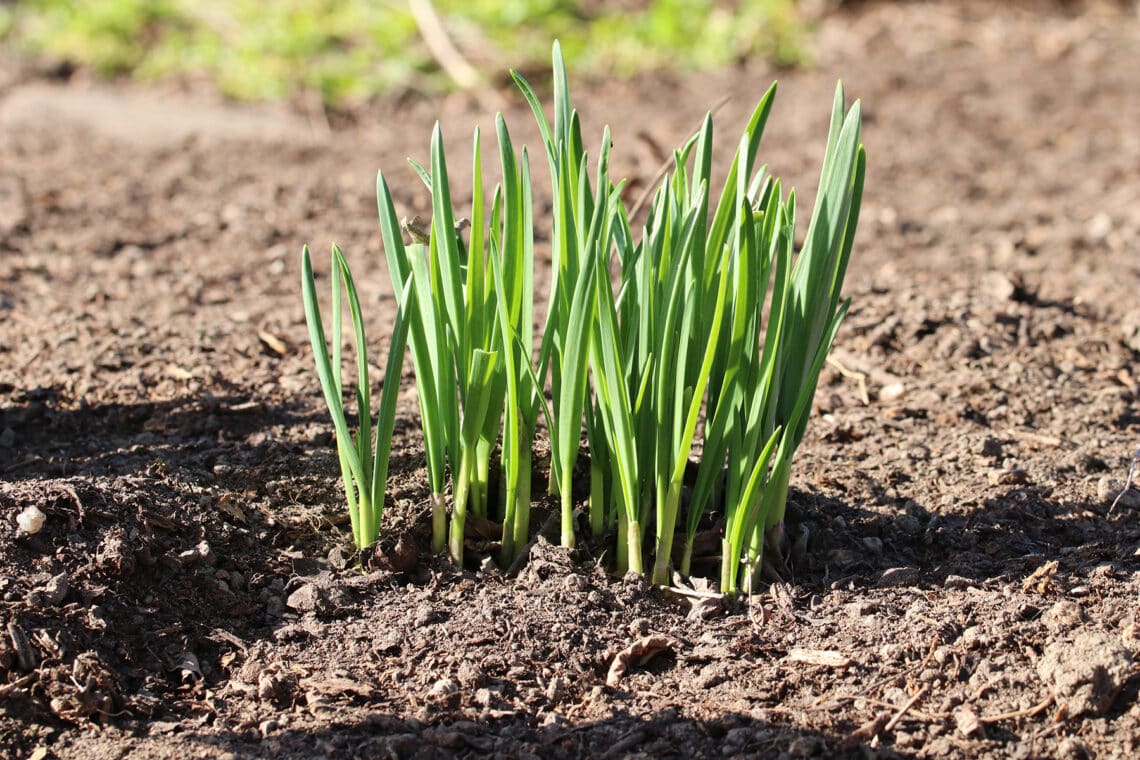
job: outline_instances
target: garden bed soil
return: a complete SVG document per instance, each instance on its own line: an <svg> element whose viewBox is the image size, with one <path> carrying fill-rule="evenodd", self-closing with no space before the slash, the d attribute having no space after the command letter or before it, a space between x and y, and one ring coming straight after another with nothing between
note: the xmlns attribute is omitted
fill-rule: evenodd
<svg viewBox="0 0 1140 760"><path fill-rule="evenodd" d="M404 95L332 116L221 104L173 87L106 87L5 58L0 83L0 593L0 756L45 758L180 757L1134 757L1140 750L1140 525L1136 490L1110 510L1140 439L1140 86L1140 25L1135 7L1103 5L865 3L822 20L815 68L776 73L755 62L711 76L650 75L575 88L589 136L615 125L615 174L639 189L721 95L719 159L725 161L753 104L777 73L782 81L761 157L810 197L836 77L864 102L868 189L846 289L855 302L824 375L793 479L789 524L800 546L782 580L732 605L607 574L601 546L570 553L541 541L515 577L477 560L461 571L426 553L426 491L413 386L407 373L397 423L384 545L372 571L360 572L349 549L330 425L313 371L299 294L299 249L343 245L364 293L374 357L380 357L394 311L375 223L374 171L385 168L405 213L424 212L428 198L403 156L425 156L432 121L442 119L460 187L473 123L488 128L502 102L519 141L539 145L522 98L506 87L487 97ZM15 516L33 505L47 516L41 533L19 533ZM398 538L413 552L410 570L384 569ZM639 641L657 654L647 659L618 654ZM614 659L628 660L628 671L610 679Z"/></svg>

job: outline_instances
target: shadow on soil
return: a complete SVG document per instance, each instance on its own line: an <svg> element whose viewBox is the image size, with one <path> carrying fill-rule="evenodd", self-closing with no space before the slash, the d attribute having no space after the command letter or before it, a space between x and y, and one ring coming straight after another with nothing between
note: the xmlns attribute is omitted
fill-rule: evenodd
<svg viewBox="0 0 1140 760"><path fill-rule="evenodd" d="M562 721L550 726L534 727L537 718L523 714L487 721L442 721L435 725L378 714L353 723L341 723L318 732L270 727L263 738L257 730L192 736L197 743L225 751L283 758L304 758L322 756L396 757L416 759L496 756L504 752L515 758L697 757L732 756L774 757L784 752L792 756L864 757L862 750L840 750L841 739L764 722L740 713L726 712L708 721L686 719L670 708L648 717L635 716L619 710L607 719L572 724Z"/></svg>
<svg viewBox="0 0 1140 760"><path fill-rule="evenodd" d="M18 445L0 449L0 505L37 504L48 516L48 527L37 536L0 536L0 549L30 568L50 557L69 571L76 604L57 610L32 605L15 614L10 622L22 631L51 630L92 653L119 675L123 695L178 693L188 651L212 686L229 680L223 671L206 672L225 654L272 635L283 623L289 580L319 571L318 551L284 551L315 526L301 524L292 535L272 518L284 498L295 498L303 505L340 503L335 458L323 432L300 444L273 431L302 427L325 431L324 416L234 397L185 398L163 403L117 404L64 411L53 391L35 391L0 412L0 430L12 430ZM905 569L905 586L949 586L954 575L970 584L1019 582L1045 563L1057 559L1059 583L1078 578L1099 565L1135 565L1125 547L1140 540L1140 527L1120 513L1110 519L1085 505L1060 503L1030 484L1022 483L973 508L935 512L912 500L881 499L873 510L831 497L792 490L788 524L809 528L809 548L790 580L821 588L883 584L886 570ZM535 728L535 716L520 715L486 723L372 717L315 733L270 727L195 736L200 743L284 757L307 757L350 750L362 755L432 757L485 754L526 744L537 757L615 756L636 752L657 756L721 754L730 743L737 754L837 755L839 740L729 713L710 721L683 720L671 712L645 718L618 713L606 721ZM416 455L399 452L393 472L412 472ZM115 642L103 639L106 629L120 632ZM326 458L314 460L312 450L325 448ZM275 492L274 481L288 484Z"/></svg>
<svg viewBox="0 0 1140 760"><path fill-rule="evenodd" d="M913 585L936 587L967 582L971 584L1022 579L1047 562L1058 560L1060 579L1086 573L1094 567L1107 564L1117 571L1136 563L1129 555L1140 539L1140 526L1123 514L1107 515L1107 507L1059 502L1032 485L1020 485L983 501L980 506L938 513L912 500L889 501L876 510L855 507L835 498L792 490L789 506L789 523L803 522L811 530L812 547L801 581L833 586L848 584ZM888 582L884 573L894 570L901 582Z"/></svg>
<svg viewBox="0 0 1140 760"><path fill-rule="evenodd" d="M254 465L266 461L268 450L284 446L273 435L274 428L311 424L321 419L316 413L299 413L300 405L286 406L265 404L240 395L224 396L188 396L167 401L126 404L81 405L73 409L60 408L61 394L54 389L36 389L23 394L12 407L0 408L0 429L9 445L0 448L0 476L9 481L47 477L92 476L130 476L162 462L170 470L203 470L210 474L219 460L233 461L235 457Z"/></svg>

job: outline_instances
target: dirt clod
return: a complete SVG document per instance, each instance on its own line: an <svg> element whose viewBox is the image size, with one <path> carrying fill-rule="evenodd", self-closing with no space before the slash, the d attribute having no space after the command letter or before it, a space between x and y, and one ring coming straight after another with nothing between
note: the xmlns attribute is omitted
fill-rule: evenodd
<svg viewBox="0 0 1140 760"><path fill-rule="evenodd" d="M1047 628L1055 635L1063 635L1078 629L1087 619L1079 604L1071 600L1062 600L1057 602L1042 615L1042 620Z"/></svg>
<svg viewBox="0 0 1140 760"><path fill-rule="evenodd" d="M1116 638L1101 632L1080 633L1071 639L1052 643L1044 652L1037 666L1037 674L1053 691L1055 699L1072 716L1103 714L1109 710L1132 670L1131 652Z"/></svg>

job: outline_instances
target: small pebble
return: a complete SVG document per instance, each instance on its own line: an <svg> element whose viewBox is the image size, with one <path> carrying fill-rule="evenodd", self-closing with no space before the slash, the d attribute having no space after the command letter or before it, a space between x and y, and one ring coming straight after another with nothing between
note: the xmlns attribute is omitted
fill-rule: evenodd
<svg viewBox="0 0 1140 760"><path fill-rule="evenodd" d="M556 704L562 701L565 697L571 684L567 678L561 676L557 676L549 682L546 691L546 697L552 704Z"/></svg>
<svg viewBox="0 0 1140 760"><path fill-rule="evenodd" d="M327 600L322 592L313 584L304 584L289 595L284 603L290 608L302 612L317 611L327 606Z"/></svg>
<svg viewBox="0 0 1140 760"><path fill-rule="evenodd" d="M983 275L980 285L980 292L994 300L1001 301L1013 299L1017 291L1016 283L1005 273L997 271L992 271Z"/></svg>
<svg viewBox="0 0 1140 760"><path fill-rule="evenodd" d="M17 517L17 523L20 529L29 535L35 535L41 531L46 521L46 516L37 506L33 505L23 510Z"/></svg>
<svg viewBox="0 0 1140 760"><path fill-rule="evenodd" d="M428 698L436 700L442 700L458 692L460 687L457 683L449 678L444 678L436 681L429 690L427 694Z"/></svg>
<svg viewBox="0 0 1140 760"><path fill-rule="evenodd" d="M1107 213L1101 212L1091 218L1086 227L1086 232L1089 238L1096 241L1103 241L1109 234L1112 230L1113 224L1112 218Z"/></svg>
<svg viewBox="0 0 1140 760"><path fill-rule="evenodd" d="M984 456L992 457L996 458L1002 456L1003 448L1001 441L991 436L987 436L979 443L978 452Z"/></svg>
<svg viewBox="0 0 1140 760"><path fill-rule="evenodd" d="M1121 338L1126 346L1136 352L1140 352L1140 310L1134 310L1125 314L1121 322Z"/></svg>
<svg viewBox="0 0 1140 760"><path fill-rule="evenodd" d="M883 387L879 392L879 401L891 401L896 400L905 394L906 390L906 386L902 383L891 383Z"/></svg>
<svg viewBox="0 0 1140 760"><path fill-rule="evenodd" d="M69 584L67 576L64 572L53 577L44 587L44 598L47 603L52 606L57 606L63 602L69 591Z"/></svg>
<svg viewBox="0 0 1140 760"><path fill-rule="evenodd" d="M987 479L991 485L1014 485L1026 483L1028 479L1027 474L1023 469L1015 467L1010 468L992 469L987 472Z"/></svg>

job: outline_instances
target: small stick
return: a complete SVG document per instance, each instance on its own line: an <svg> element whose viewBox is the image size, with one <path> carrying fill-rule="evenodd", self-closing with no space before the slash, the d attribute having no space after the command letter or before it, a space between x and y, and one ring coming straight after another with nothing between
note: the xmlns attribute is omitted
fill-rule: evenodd
<svg viewBox="0 0 1140 760"><path fill-rule="evenodd" d="M897 707L894 704L866 696L860 695L841 695L833 698L833 700L837 705L844 702L864 702L873 707L877 707L883 709L891 709ZM938 713L931 713L923 711L911 709L910 713L923 720L934 720L946 718L950 714ZM817 701L808 708L814 710L825 709L827 703Z"/></svg>
<svg viewBox="0 0 1140 760"><path fill-rule="evenodd" d="M673 155L669 154L662 162L651 180L646 186L630 210L628 217L631 224L647 200L655 193L659 183L666 176L673 161ZM710 115L715 115L726 104L732 99L727 94L719 100L710 111Z"/></svg>
<svg viewBox="0 0 1140 760"><path fill-rule="evenodd" d="M1030 431L1020 430L1013 428L1009 428L1006 432L1009 436L1040 445L1054 447L1061 447L1066 442L1062 439L1054 436L1044 435Z"/></svg>
<svg viewBox="0 0 1140 760"><path fill-rule="evenodd" d="M837 747L842 753L852 750L866 742L870 742L876 738L890 718L889 712L880 712L870 721L864 724L838 742Z"/></svg>
<svg viewBox="0 0 1140 760"><path fill-rule="evenodd" d="M1030 708L1004 713L997 715L979 718L979 723L988 724L1025 717L1031 717L1047 709L1053 701L1053 696L1051 695L1040 703Z"/></svg>
<svg viewBox="0 0 1140 760"><path fill-rule="evenodd" d="M1132 485L1138 463L1140 463L1140 449L1138 449L1132 460L1124 487L1114 500L1107 514L1111 515L1120 501L1121 501Z"/></svg>
<svg viewBox="0 0 1140 760"><path fill-rule="evenodd" d="M884 727L883 730L888 733L897 725L909 710L923 698L929 689L929 684L922 686L916 694L904 705L898 711Z"/></svg>
<svg viewBox="0 0 1140 760"><path fill-rule="evenodd" d="M536 543L539 537L545 535L555 524L560 517L560 512L555 510L547 517L539 531L535 534L533 538L526 543L506 571L505 576L512 577L518 573L526 562L529 557L529 553Z"/></svg>
<svg viewBox="0 0 1140 760"><path fill-rule="evenodd" d="M843 377L857 381L861 400L865 406L870 405L870 399L866 383L867 377L865 373L847 368L839 359L829 355L826 361L838 371Z"/></svg>
<svg viewBox="0 0 1140 760"><path fill-rule="evenodd" d="M666 585L659 585L658 587L661 591L673 593L682 596L705 599L703 598L722 599L726 596L722 592L710 591L702 591L678 586Z"/></svg>
<svg viewBox="0 0 1140 760"><path fill-rule="evenodd" d="M433 56L450 78L462 89L470 89L481 83L481 78L477 70L463 57L450 38L438 13L429 0L409 0L409 7L426 45Z"/></svg>

